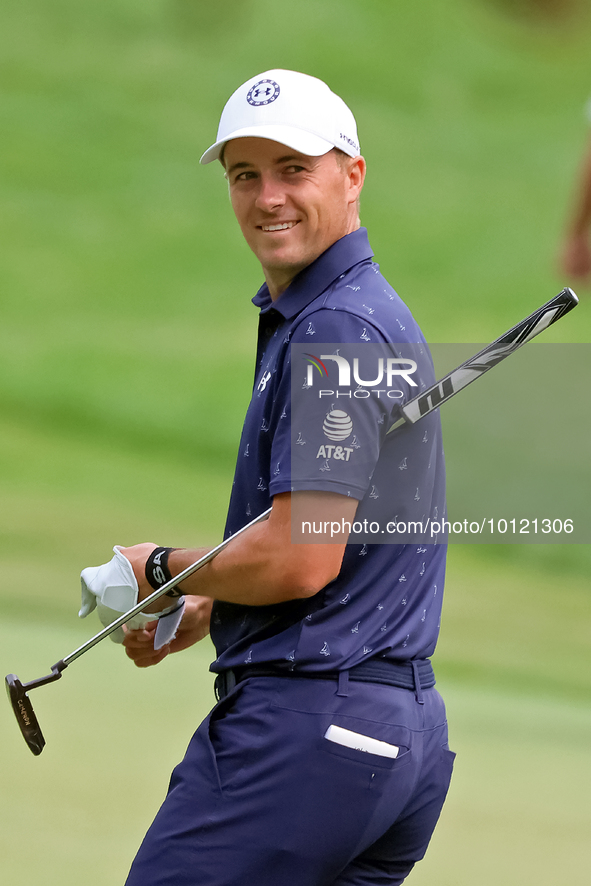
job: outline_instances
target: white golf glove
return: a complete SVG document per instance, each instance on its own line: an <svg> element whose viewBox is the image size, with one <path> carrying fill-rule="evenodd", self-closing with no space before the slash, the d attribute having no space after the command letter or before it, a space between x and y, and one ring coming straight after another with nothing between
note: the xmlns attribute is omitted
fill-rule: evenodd
<svg viewBox="0 0 591 886"><path fill-rule="evenodd" d="M114 620L137 604L139 588L131 563L121 552L119 546L114 546L114 558L107 563L97 567L87 567L81 573L81 606L79 617L84 618L96 608L99 618L105 627L111 624ZM126 624L128 628L134 630L143 628L147 623L158 620L154 641L154 649L158 650L173 640L175 636L184 611L184 596L175 600L172 606L158 613L139 614L131 618ZM122 643L125 635L122 626L110 635L112 640L117 643Z"/></svg>

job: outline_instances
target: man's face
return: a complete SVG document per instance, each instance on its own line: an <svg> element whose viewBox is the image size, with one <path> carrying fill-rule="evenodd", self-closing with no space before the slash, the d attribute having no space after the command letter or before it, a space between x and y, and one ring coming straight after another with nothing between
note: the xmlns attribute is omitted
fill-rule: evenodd
<svg viewBox="0 0 591 886"><path fill-rule="evenodd" d="M272 297L276 298L289 284L294 276L310 264L335 242L358 227L357 199L363 183L365 165L362 158L339 157L334 151L319 157L310 157L276 142L259 138L241 138L230 141L225 148L224 161L232 205L246 241L261 263Z"/></svg>

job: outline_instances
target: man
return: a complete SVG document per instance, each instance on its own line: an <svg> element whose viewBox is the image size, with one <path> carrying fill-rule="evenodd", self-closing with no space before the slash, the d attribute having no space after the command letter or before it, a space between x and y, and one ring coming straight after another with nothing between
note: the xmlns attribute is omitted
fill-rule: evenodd
<svg viewBox="0 0 591 886"><path fill-rule="evenodd" d="M422 507L431 517L441 505L443 466L438 415L385 438L396 397L404 399L432 380L425 342L409 311L380 274L357 214L366 165L359 151L355 120L348 107L319 80L292 71L272 70L252 78L233 94L223 112L216 141L201 162L222 161L235 214L245 239L261 264L266 281L253 301L260 309L257 366L252 400L245 421L226 528L229 536L273 504L269 519L250 528L181 586L187 602L177 638L154 650L155 624L126 632L127 655L140 667L150 666L200 640L210 628L217 655L212 667L220 700L193 737L185 757L173 774L168 794L132 865L127 886L354 886L401 883L425 851L447 792L454 756L448 748L444 705L436 689L429 659L438 635L446 545L407 543L379 544L348 542L349 526L366 523L381 489L393 501L397 519ZM299 346L314 347L316 342L391 349L400 389L371 390L372 379L342 399L336 388L334 405L315 398L323 422L313 417L304 433L295 433L309 410L292 394L291 361ZM142 544L119 551L133 564L140 600L203 553ZM341 531L308 542L301 525L342 526ZM345 359L337 350L320 364ZM408 346L419 362L399 357ZM418 365L418 383L405 370Z"/></svg>
<svg viewBox="0 0 591 886"><path fill-rule="evenodd" d="M570 278L583 284L589 284L591 279L591 144L590 142L585 155L577 182L576 198L571 220L569 222L562 253L562 268Z"/></svg>

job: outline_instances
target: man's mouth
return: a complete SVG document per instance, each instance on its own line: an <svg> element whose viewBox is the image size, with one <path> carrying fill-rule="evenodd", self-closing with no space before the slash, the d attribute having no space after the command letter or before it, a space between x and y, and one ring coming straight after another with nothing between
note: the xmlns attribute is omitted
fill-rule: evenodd
<svg viewBox="0 0 591 886"><path fill-rule="evenodd" d="M291 221L289 222L282 223L263 225L259 226L263 232L273 232L291 229L297 225L300 221Z"/></svg>

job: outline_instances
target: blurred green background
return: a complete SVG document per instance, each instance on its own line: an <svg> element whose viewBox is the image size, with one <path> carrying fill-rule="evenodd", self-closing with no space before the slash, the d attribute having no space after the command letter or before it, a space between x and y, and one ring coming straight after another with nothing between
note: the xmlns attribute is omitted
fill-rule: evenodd
<svg viewBox="0 0 591 886"><path fill-rule="evenodd" d="M354 108L369 169L361 213L383 271L413 310L430 342L489 342L566 285L556 263L583 151L589 137L583 109L591 93L591 12L583 0L398 0L301 0L296 4L243 0L215 4L194 0L30 0L0 9L0 294L2 309L0 329L0 663L26 680L39 676L98 629L98 622L77 623L78 573L86 565L105 562L113 544L151 540L178 545L215 542L221 535L241 422L251 387L256 313L249 301L262 278L233 221L220 168L198 166L198 156L214 139L220 108L239 82L271 67L297 68L325 79ZM427 857L408 879L415 886L586 885L591 861L589 797L591 725L589 546L545 545L452 546L445 613L436 667L451 719L451 745L459 753L450 797ZM12 886L35 880L48 886L123 884L130 861L166 789L168 774L212 700L208 643L142 673L109 640L69 669L62 681L31 695L48 743L40 759L30 756L7 705L0 712L0 853L3 882ZM589 342L591 329L590 294L581 289L582 305L543 336L544 342ZM487 454L481 471L494 474L496 461ZM569 458L567 428L560 458Z"/></svg>

